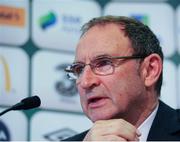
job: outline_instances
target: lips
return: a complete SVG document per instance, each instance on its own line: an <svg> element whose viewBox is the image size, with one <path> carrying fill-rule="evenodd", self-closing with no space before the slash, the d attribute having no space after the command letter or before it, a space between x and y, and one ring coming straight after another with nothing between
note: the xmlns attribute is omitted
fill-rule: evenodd
<svg viewBox="0 0 180 142"><path fill-rule="evenodd" d="M88 98L88 107L92 109L98 108L103 106L104 105L105 105L107 98L108 97L90 97L92 98Z"/></svg>

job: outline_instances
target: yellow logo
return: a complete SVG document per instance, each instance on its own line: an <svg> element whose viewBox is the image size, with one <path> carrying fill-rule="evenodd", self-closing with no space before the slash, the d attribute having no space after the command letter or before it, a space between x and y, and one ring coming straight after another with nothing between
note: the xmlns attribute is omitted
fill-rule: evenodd
<svg viewBox="0 0 180 142"><path fill-rule="evenodd" d="M5 6L0 6L0 24L5 25L9 25L18 26L20 27L25 25L25 10L22 8L17 8Z"/></svg>
<svg viewBox="0 0 180 142"><path fill-rule="evenodd" d="M0 63L2 63L4 71L5 79L5 90L8 92L10 92L11 88L11 85L10 74L8 65L4 57L2 56L0 56Z"/></svg>

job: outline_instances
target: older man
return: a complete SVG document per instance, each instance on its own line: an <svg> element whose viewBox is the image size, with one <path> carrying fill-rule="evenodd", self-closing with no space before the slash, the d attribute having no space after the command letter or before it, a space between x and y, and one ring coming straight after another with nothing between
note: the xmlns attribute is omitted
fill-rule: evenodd
<svg viewBox="0 0 180 142"><path fill-rule="evenodd" d="M91 121L94 122L93 126L90 130L65 140L70 141L118 141L157 140L180 140L180 122L178 118L178 111L171 108L159 100L162 82L163 54L157 38L149 28L140 22L126 17L105 16L93 19L84 25L82 35L77 46L74 63L66 69L70 78L76 80L76 83L80 97L81 104L84 112Z"/></svg>

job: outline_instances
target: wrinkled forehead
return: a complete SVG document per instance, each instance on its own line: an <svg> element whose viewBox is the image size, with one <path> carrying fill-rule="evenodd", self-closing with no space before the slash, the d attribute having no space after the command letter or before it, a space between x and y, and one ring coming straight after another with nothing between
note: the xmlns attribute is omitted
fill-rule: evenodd
<svg viewBox="0 0 180 142"><path fill-rule="evenodd" d="M118 55L128 55L132 52L131 43L128 37L126 36L125 36L124 32L119 25L113 24L107 24L109 25L99 26L95 26L88 30L81 38L78 43L76 50L75 61L85 61L90 60L95 57L100 55L104 55L104 54L117 56Z"/></svg>

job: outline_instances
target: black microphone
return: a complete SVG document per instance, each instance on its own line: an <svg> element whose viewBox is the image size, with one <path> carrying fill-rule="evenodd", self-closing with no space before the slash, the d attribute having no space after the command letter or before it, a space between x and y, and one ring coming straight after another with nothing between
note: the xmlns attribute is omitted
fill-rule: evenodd
<svg viewBox="0 0 180 142"><path fill-rule="evenodd" d="M37 96L30 96L32 97L28 97L22 100L20 100L22 101L18 103L7 109L0 113L0 116L4 114L9 111L14 110L25 110L35 108L40 106L41 102L40 98Z"/></svg>

